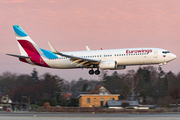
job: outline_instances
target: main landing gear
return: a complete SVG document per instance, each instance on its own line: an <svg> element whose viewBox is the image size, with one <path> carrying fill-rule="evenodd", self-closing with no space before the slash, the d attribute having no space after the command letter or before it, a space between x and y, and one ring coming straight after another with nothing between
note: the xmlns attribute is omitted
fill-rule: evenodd
<svg viewBox="0 0 180 120"><path fill-rule="evenodd" d="M92 68L90 71L89 69L89 74L92 75L95 73L97 75L101 74L100 73L99 69L95 70L95 72Z"/></svg>

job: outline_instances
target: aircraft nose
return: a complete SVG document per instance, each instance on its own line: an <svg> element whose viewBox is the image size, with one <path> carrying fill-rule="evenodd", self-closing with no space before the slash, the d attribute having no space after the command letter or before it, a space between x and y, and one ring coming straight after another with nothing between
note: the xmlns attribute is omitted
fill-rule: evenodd
<svg viewBox="0 0 180 120"><path fill-rule="evenodd" d="M171 54L171 59L174 60L177 56L175 54Z"/></svg>

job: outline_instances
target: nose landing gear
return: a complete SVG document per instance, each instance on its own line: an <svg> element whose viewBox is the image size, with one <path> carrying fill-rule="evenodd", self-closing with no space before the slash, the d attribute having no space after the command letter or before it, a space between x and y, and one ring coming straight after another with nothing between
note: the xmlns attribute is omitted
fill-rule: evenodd
<svg viewBox="0 0 180 120"><path fill-rule="evenodd" d="M159 63L159 67L158 70L161 71L162 71L162 70L161 66L164 65L168 64L165 62L163 63Z"/></svg>
<svg viewBox="0 0 180 120"><path fill-rule="evenodd" d="M162 67L160 65L158 69L160 71L162 71Z"/></svg>

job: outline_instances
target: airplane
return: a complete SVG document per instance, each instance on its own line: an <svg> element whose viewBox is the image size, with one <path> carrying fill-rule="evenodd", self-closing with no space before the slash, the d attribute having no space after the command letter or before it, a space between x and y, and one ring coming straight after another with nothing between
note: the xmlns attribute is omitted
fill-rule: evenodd
<svg viewBox="0 0 180 120"><path fill-rule="evenodd" d="M159 64L159 68L157 68L161 71L162 70L161 66L164 65L173 60L177 57L176 55L171 53L167 50L159 48L126 48L122 49L90 50L88 46L86 46L87 51L81 51L63 52L59 52L54 48L50 42L48 42L50 49L51 50L46 50L39 47L28 35L19 25L13 25L13 27L18 45L20 50L21 55L10 54L6 54L18 58L22 62L28 63L32 65L36 65L44 67L62 69L86 68L90 68L89 72L90 76L94 74L97 75L101 74L99 69L104 70L118 70L125 69L127 65L128 66L135 65L140 65ZM96 69L95 71L92 69Z"/></svg>

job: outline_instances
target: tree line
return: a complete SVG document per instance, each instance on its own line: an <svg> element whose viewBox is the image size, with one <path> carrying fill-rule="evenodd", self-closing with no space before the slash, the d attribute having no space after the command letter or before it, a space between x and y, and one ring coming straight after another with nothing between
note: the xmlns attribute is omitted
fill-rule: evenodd
<svg viewBox="0 0 180 120"><path fill-rule="evenodd" d="M49 73L46 73L40 76L39 76L37 71L35 69L29 74L18 74L9 72L5 72L0 75L0 93L1 91L0 97L8 95L11 100L18 103L26 102L30 105L31 104L42 106L44 102L49 102L53 106L59 105L64 106L77 106L78 102L77 95L83 92L87 93L95 88L100 85L103 85L110 93L115 94L120 94L119 99L128 100L138 100L142 104L155 104L161 107L166 107L170 104L174 104L178 105L180 94L180 72L176 75L170 71L166 73L163 71L157 71L153 66L149 66L140 68L136 71L130 70L123 74L120 74L116 71L110 75L107 74L107 71L102 71L100 76L98 80L91 80L79 78L78 80L70 80L72 81L65 80L57 75L53 75ZM68 100L64 94L65 93L72 93L72 97ZM25 96L28 99L21 99Z"/></svg>

